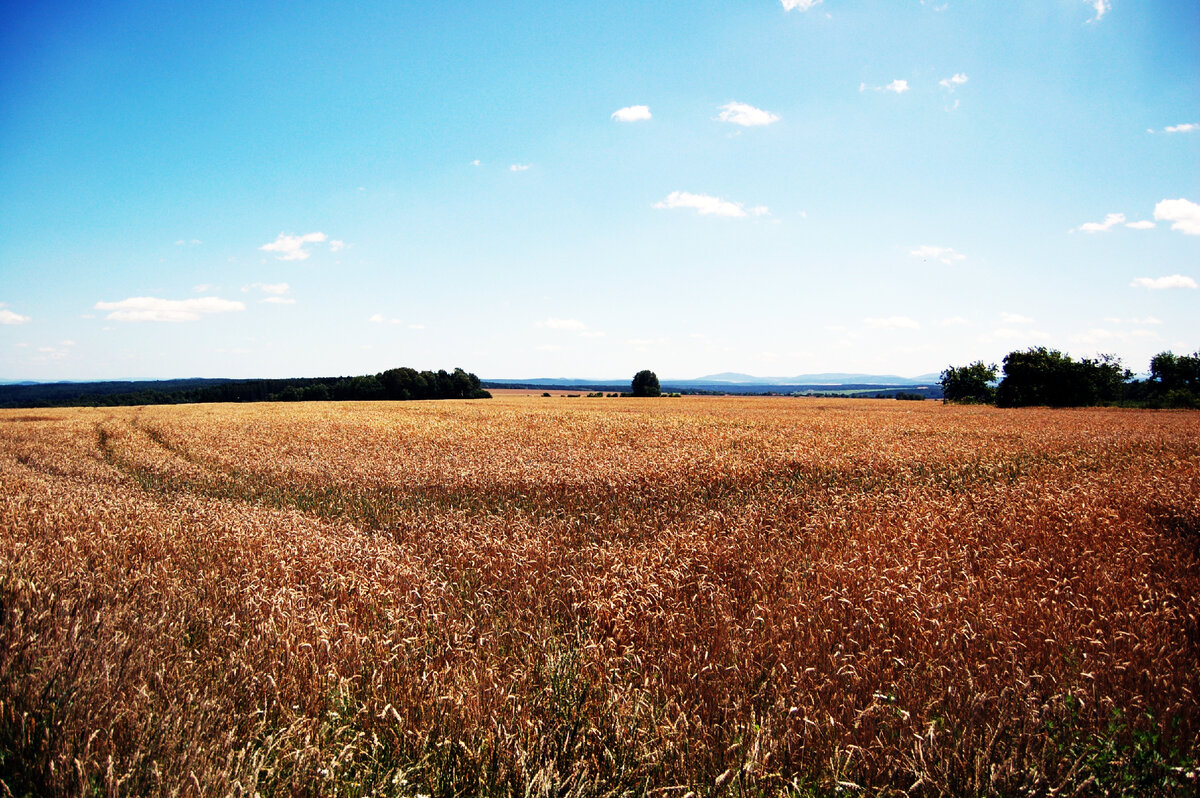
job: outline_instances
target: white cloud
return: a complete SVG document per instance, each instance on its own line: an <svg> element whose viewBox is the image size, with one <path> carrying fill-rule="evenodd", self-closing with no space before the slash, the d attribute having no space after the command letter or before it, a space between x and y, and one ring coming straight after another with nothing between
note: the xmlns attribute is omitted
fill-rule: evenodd
<svg viewBox="0 0 1200 798"><path fill-rule="evenodd" d="M243 302L232 301L214 297L207 297L183 300L170 300L151 297L134 297L115 302L97 302L94 306L95 310L110 311L106 318L110 320L129 322L151 321L156 322L181 322L198 320L207 314L214 314L245 310Z"/></svg>
<svg viewBox="0 0 1200 798"><path fill-rule="evenodd" d="M313 232L299 236L289 235L280 233L276 240L258 248L263 251L279 253L277 259L286 261L301 260L307 259L312 254L304 247L309 244L326 242L327 236L322 232Z"/></svg>
<svg viewBox="0 0 1200 798"><path fill-rule="evenodd" d="M621 122L631 122L648 120L653 118L648 105L635 105L619 109L611 114L611 119Z"/></svg>
<svg viewBox="0 0 1200 798"><path fill-rule="evenodd" d="M345 248L346 245L344 241L335 239L329 241L330 251L333 252L337 252Z"/></svg>
<svg viewBox="0 0 1200 798"><path fill-rule="evenodd" d="M822 2L822 0L780 0L785 11L799 10L803 12L811 9Z"/></svg>
<svg viewBox="0 0 1200 798"><path fill-rule="evenodd" d="M769 125L779 120L780 116L744 103L736 102L731 102L719 107L720 111L717 120L745 127Z"/></svg>
<svg viewBox="0 0 1200 798"><path fill-rule="evenodd" d="M1077 230L1088 233L1094 233L1107 231L1116 225L1125 223L1126 218L1123 213L1110 213L1105 216L1104 222L1090 222L1082 224Z"/></svg>
<svg viewBox="0 0 1200 798"><path fill-rule="evenodd" d="M885 318L870 318L864 319L864 323L869 327L873 329L919 329L919 323L910 318L902 316L893 316Z"/></svg>
<svg viewBox="0 0 1200 798"><path fill-rule="evenodd" d="M1034 319L1018 314L1007 312L1002 312L1001 316L1003 324L1030 324L1034 323Z"/></svg>
<svg viewBox="0 0 1200 798"><path fill-rule="evenodd" d="M290 289L289 283L284 282L272 284L254 283L243 288L243 293L252 289L257 289L269 294L278 295L287 293Z"/></svg>
<svg viewBox="0 0 1200 798"><path fill-rule="evenodd" d="M1200 130L1200 124L1192 123L1164 127L1164 132L1170 133L1191 132Z"/></svg>
<svg viewBox="0 0 1200 798"><path fill-rule="evenodd" d="M969 80L967 75L963 73L957 73L949 78L939 81L939 85L947 89L952 91L958 86L965 84Z"/></svg>
<svg viewBox="0 0 1200 798"><path fill-rule="evenodd" d="M15 325L27 323L32 320L31 317L18 314L12 311L7 309L3 303L0 303L0 324L5 325Z"/></svg>
<svg viewBox="0 0 1200 798"><path fill-rule="evenodd" d="M1180 288L1197 289L1197 284L1195 280L1187 276L1177 274L1156 278L1142 277L1136 278L1130 283L1130 287L1136 287L1157 290Z"/></svg>
<svg viewBox="0 0 1200 798"><path fill-rule="evenodd" d="M368 318L368 322L379 324L400 325L405 323L403 319L392 317L386 317L378 312ZM408 323L406 328L414 330L425 329L424 325L412 323Z"/></svg>
<svg viewBox="0 0 1200 798"><path fill-rule="evenodd" d="M574 319L549 318L544 321L537 322L537 326L555 330L578 331L586 330L587 325L581 321Z"/></svg>
<svg viewBox="0 0 1200 798"><path fill-rule="evenodd" d="M1111 4L1110 0L1083 0L1092 7L1095 13L1095 17L1089 20L1089 22L1099 22L1105 14L1111 9Z"/></svg>
<svg viewBox="0 0 1200 798"><path fill-rule="evenodd" d="M964 326L970 323L964 318L960 316L955 316L944 319L940 322L940 326L946 327L957 326Z"/></svg>
<svg viewBox="0 0 1200 798"><path fill-rule="evenodd" d="M1115 342L1127 343L1134 341L1161 338L1155 332L1141 329L1126 331L1121 330L1115 331L1102 328L1093 328L1083 333L1078 333L1070 336L1070 341L1075 344L1098 347Z"/></svg>
<svg viewBox="0 0 1200 798"><path fill-rule="evenodd" d="M742 203L733 202L709 195L697 194L680 191L673 191L663 200L651 206L656 209L666 209L689 208L696 210L699 215L712 215L733 218L740 218L749 215L761 216L769 215L770 211L766 206L754 206L747 210Z"/></svg>
<svg viewBox="0 0 1200 798"><path fill-rule="evenodd" d="M910 255L914 257L919 257L923 259L933 258L947 265L952 265L958 261L965 260L966 256L949 247L945 247L929 245L922 245L910 251Z"/></svg>
<svg viewBox="0 0 1200 798"><path fill-rule="evenodd" d="M859 88L859 93L864 92L869 88L874 91L888 91L900 94L904 93L910 89L907 80L901 79L896 79L884 86L879 86L869 87L865 82L861 82Z"/></svg>
<svg viewBox="0 0 1200 798"><path fill-rule="evenodd" d="M1171 228L1189 235L1200 235L1200 205L1183 198L1169 200L1165 199L1156 204L1154 212L1154 219L1173 222Z"/></svg>
<svg viewBox="0 0 1200 798"><path fill-rule="evenodd" d="M1155 228L1156 224L1152 221L1146 220L1141 220L1134 222L1128 222L1125 226L1132 229L1142 230Z"/></svg>
<svg viewBox="0 0 1200 798"><path fill-rule="evenodd" d="M1020 342L1025 344L1034 343L1049 343L1050 337L1045 331L1022 329L1001 328L979 336L978 340L983 343L989 343Z"/></svg>
<svg viewBox="0 0 1200 798"><path fill-rule="evenodd" d="M276 304L295 304L296 302L295 298L290 298L278 296L269 296L259 301L263 303Z"/></svg>
<svg viewBox="0 0 1200 798"><path fill-rule="evenodd" d="M476 159L471 162L471 165L477 167L481 166L481 161L478 159Z"/></svg>
<svg viewBox="0 0 1200 798"><path fill-rule="evenodd" d="M532 166L532 164L525 164L515 163L509 166L509 170L513 172L521 172L529 170Z"/></svg>
<svg viewBox="0 0 1200 798"><path fill-rule="evenodd" d="M175 241L174 245L183 247L184 246L199 246L203 242L197 239L186 240L181 239Z"/></svg>
<svg viewBox="0 0 1200 798"><path fill-rule="evenodd" d="M646 351L658 347L668 346L671 343L669 338L662 337L660 338L633 338L625 340L627 344L640 351Z"/></svg>

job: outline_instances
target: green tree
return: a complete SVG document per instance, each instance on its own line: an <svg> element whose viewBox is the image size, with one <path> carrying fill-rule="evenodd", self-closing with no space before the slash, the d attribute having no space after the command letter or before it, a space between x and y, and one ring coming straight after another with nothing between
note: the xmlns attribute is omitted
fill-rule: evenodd
<svg viewBox="0 0 1200 798"><path fill-rule="evenodd" d="M1004 359L1004 378L996 390L996 403L1002 407L1013 407L1039 405L1055 407L1088 406L1114 401L1120 398L1125 384L1132 376L1115 357L1107 355L1076 361L1059 351L1040 347L1033 347L1024 352L1011 352Z"/></svg>
<svg viewBox="0 0 1200 798"><path fill-rule="evenodd" d="M995 397L994 384L998 370L996 364L986 365L980 360L966 366L956 367L950 366L941 373L940 381L945 401L960 403L991 403Z"/></svg>
<svg viewBox="0 0 1200 798"><path fill-rule="evenodd" d="M1150 376L1146 386L1151 394L1150 399L1155 406L1176 407L1200 407L1200 351L1190 355L1178 356L1170 352L1164 352L1154 356L1150 364Z"/></svg>
<svg viewBox="0 0 1200 798"><path fill-rule="evenodd" d="M661 395L661 390L658 378L654 372L649 370L641 370L633 377L632 384L632 392L634 396L645 397L656 397Z"/></svg>

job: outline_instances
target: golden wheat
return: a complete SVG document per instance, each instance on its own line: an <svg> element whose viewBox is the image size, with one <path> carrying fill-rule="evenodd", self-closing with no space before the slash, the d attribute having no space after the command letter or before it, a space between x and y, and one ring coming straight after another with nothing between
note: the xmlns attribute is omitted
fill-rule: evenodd
<svg viewBox="0 0 1200 798"><path fill-rule="evenodd" d="M572 400L506 396L487 402L341 403L0 411L0 786L6 794L243 795L554 795L880 792L921 794L1189 793L1197 789L1200 725L1200 414L1112 410L1010 411L901 402L721 398Z"/></svg>

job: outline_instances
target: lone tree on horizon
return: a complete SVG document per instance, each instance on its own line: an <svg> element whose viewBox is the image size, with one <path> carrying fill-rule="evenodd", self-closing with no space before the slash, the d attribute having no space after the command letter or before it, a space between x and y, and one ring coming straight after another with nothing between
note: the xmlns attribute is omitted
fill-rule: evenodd
<svg viewBox="0 0 1200 798"><path fill-rule="evenodd" d="M633 377L632 384L632 392L635 397L656 397L661 395L661 389L657 376L653 371L647 370L641 370Z"/></svg>

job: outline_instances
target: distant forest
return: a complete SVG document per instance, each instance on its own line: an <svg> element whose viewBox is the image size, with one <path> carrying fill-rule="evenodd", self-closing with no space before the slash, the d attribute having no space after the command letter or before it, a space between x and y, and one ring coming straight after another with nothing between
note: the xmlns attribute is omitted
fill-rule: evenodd
<svg viewBox="0 0 1200 798"><path fill-rule="evenodd" d="M402 367L371 375L340 377L241 380L176 380L157 382L114 382L33 384L0 386L0 408L87 406L127 406L131 405L244 402L386 400L470 399L491 398L491 394L483 389L477 376L457 368L452 371L423 371Z"/></svg>

